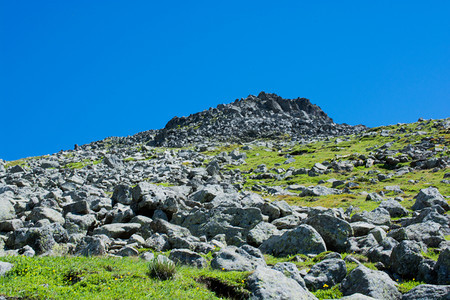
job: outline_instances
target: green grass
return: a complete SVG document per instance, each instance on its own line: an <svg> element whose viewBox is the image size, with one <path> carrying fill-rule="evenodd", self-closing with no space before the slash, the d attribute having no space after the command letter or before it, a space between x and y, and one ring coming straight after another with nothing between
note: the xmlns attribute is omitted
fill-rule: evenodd
<svg viewBox="0 0 450 300"><path fill-rule="evenodd" d="M0 277L0 294L12 297L28 297L32 299L151 299L221 299L214 292L208 289L206 285L198 281L199 277L213 278L225 283L229 286L244 291L248 272L224 272L208 269L200 269L185 267L177 267L177 271L174 277L168 280L159 280L148 276L148 263L136 258L62 257L38 257L32 258L20 257L2 257L1 261L12 262L16 266L4 277Z"/></svg>

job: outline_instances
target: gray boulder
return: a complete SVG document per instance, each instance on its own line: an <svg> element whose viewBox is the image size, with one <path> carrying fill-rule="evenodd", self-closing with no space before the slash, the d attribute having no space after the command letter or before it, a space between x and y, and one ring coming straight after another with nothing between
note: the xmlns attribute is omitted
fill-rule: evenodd
<svg viewBox="0 0 450 300"><path fill-rule="evenodd" d="M261 221L263 222L258 223L254 228L250 230L247 236L247 242L251 245L257 247L259 247L263 242L271 237L271 236L279 234L279 231L275 225L265 222Z"/></svg>
<svg viewBox="0 0 450 300"><path fill-rule="evenodd" d="M176 263L195 267L200 268L205 268L207 267L207 263L206 259L197 253L186 249L173 249L170 253L169 258Z"/></svg>
<svg viewBox="0 0 450 300"><path fill-rule="evenodd" d="M418 267L422 260L423 260L423 256L421 254L421 247L417 243L413 241L406 240L403 241L393 248L390 260L390 264L392 271L407 278L411 277L415 277L418 271Z"/></svg>
<svg viewBox="0 0 450 300"><path fill-rule="evenodd" d="M346 265L344 260L340 259L326 259L311 267L310 271L307 274L304 278L306 285L309 290L313 291L324 288L325 283L329 288L339 283L345 278L347 271Z"/></svg>
<svg viewBox="0 0 450 300"><path fill-rule="evenodd" d="M5 197L1 197L0 200L0 222L3 221L13 219L15 218L15 212L14 207L10 201L6 198Z"/></svg>
<svg viewBox="0 0 450 300"><path fill-rule="evenodd" d="M6 262L1 262L0 260L0 277L4 276L5 274L11 270L14 266L13 264Z"/></svg>
<svg viewBox="0 0 450 300"><path fill-rule="evenodd" d="M340 289L344 296L346 296L358 293L378 299L401 299L401 294L397 288L397 284L384 272L372 270L362 265L359 265L347 275L340 285Z"/></svg>
<svg viewBox="0 0 450 300"><path fill-rule="evenodd" d="M35 207L32 211L30 215L28 217L29 220L36 222L43 219L47 219L51 222L57 223L61 224L61 225L65 223L65 220L61 213L51 208L47 207Z"/></svg>
<svg viewBox="0 0 450 300"><path fill-rule="evenodd" d="M275 265L272 269L282 272L286 277L294 279L301 286L306 290L307 290L306 284L297 267L294 263L285 262L281 262L276 264Z"/></svg>
<svg viewBox="0 0 450 300"><path fill-rule="evenodd" d="M424 284L417 286L410 290L410 291L403 295L402 300L446 300L450 299L450 285L437 285Z"/></svg>
<svg viewBox="0 0 450 300"><path fill-rule="evenodd" d="M261 244L260 249L263 253L270 254L276 256L285 256L297 254L318 254L326 251L326 246L324 241L318 232L314 228L309 225L301 225L297 228L285 231L282 235L275 235L270 238Z"/></svg>
<svg viewBox="0 0 450 300"><path fill-rule="evenodd" d="M450 248L446 248L440 254L435 268L437 273L437 283L440 284L450 284Z"/></svg>
<svg viewBox="0 0 450 300"><path fill-rule="evenodd" d="M350 224L344 220L327 213L323 213L307 219L306 223L314 228L321 235L325 242L328 249L334 251L343 252L347 249L348 245L348 238L353 235L353 230Z"/></svg>
<svg viewBox="0 0 450 300"><path fill-rule="evenodd" d="M119 250L116 254L117 255L123 257L132 257L137 256L139 255L139 251L133 247L131 246L125 246Z"/></svg>
<svg viewBox="0 0 450 300"><path fill-rule="evenodd" d="M103 234L111 238L118 238L127 239L129 238L141 228L141 224L137 223L113 223L115 224L110 224L104 225L95 229L93 233L96 234Z"/></svg>
<svg viewBox="0 0 450 300"><path fill-rule="evenodd" d="M121 184L114 187L113 196L112 194L113 205L116 203L120 203L125 205L129 205L133 202L132 195L132 189L127 185L125 185Z"/></svg>
<svg viewBox="0 0 450 300"><path fill-rule="evenodd" d="M442 232L440 224L429 221L428 222L413 224L406 227L393 230L388 233L388 236L392 237L398 241L407 240L412 240L425 243L428 247L436 247L442 242L446 240Z"/></svg>
<svg viewBox="0 0 450 300"><path fill-rule="evenodd" d="M391 200L386 200L381 202L379 206L380 207L386 209L389 213L392 218L399 217L407 216L409 211L405 208L398 202L396 200L390 199Z"/></svg>
<svg viewBox="0 0 450 300"><path fill-rule="evenodd" d="M369 212L365 211L358 213L354 214L351 219L351 222L363 222L370 223L376 225L389 225L390 223L391 218L389 213L386 209L379 207Z"/></svg>
<svg viewBox="0 0 450 300"><path fill-rule="evenodd" d="M429 188L421 189L420 191L415 197L416 201L412 207L413 210L418 210L436 205L438 205L445 209L446 211L450 210L450 206L444 198L440 193L438 189L434 187L427 187Z"/></svg>
<svg viewBox="0 0 450 300"><path fill-rule="evenodd" d="M247 280L248 287L251 293L250 299L267 300L291 300L300 299L304 300L308 299L317 299L314 295L302 287L294 280L285 276L283 273L269 268L259 267L255 271Z"/></svg>
<svg viewBox="0 0 450 300"><path fill-rule="evenodd" d="M267 266L263 256L260 251L256 248L252 247L248 245L246 245L239 248L234 246L229 246L220 250L214 254L214 258L211 262L211 268L216 269L227 271L251 271L255 270L259 266Z"/></svg>
<svg viewBox="0 0 450 300"><path fill-rule="evenodd" d="M375 262L380 262L387 266L390 264L390 259L393 248L399 244L396 240L390 237L386 237L388 238L383 239L380 244L369 249L367 255L370 261Z"/></svg>
<svg viewBox="0 0 450 300"><path fill-rule="evenodd" d="M86 256L102 256L107 254L108 240L100 237L98 236L87 236L83 238L83 239L77 246L77 247L76 251L77 255Z"/></svg>

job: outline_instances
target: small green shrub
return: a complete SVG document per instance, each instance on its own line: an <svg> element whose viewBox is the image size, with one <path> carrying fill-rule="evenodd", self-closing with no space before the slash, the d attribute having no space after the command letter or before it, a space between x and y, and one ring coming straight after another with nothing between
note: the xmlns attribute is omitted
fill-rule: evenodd
<svg viewBox="0 0 450 300"><path fill-rule="evenodd" d="M155 258L149 262L149 271L148 275L153 278L157 278L161 280L166 280L170 279L174 277L176 273L176 268L175 264L171 261L167 260L163 260L156 258Z"/></svg>

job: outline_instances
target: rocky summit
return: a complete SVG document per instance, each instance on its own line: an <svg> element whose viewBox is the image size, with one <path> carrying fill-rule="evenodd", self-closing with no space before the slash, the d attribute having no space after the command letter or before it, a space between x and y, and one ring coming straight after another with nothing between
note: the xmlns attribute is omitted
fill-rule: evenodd
<svg viewBox="0 0 450 300"><path fill-rule="evenodd" d="M290 100L263 93L185 117L171 119L164 129L147 131L128 137L112 137L51 155L0 162L0 297L64 298L69 293L103 293L124 283L124 297L137 298L151 295L164 298L229 299L450 299L450 224L449 219L450 171L450 119L429 120L371 128L334 123L320 108L304 98ZM147 263L181 266L176 277L150 278L142 266ZM43 266L44 262L53 263L64 256L64 263L54 267ZM90 258L82 268L78 264L84 256Z"/></svg>

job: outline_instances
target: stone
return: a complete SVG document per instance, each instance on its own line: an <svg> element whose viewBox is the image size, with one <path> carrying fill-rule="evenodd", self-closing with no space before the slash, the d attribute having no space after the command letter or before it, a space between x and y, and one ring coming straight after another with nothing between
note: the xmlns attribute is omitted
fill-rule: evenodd
<svg viewBox="0 0 450 300"><path fill-rule="evenodd" d="M328 250L343 252L347 250L348 244L348 238L353 236L353 230L350 224L346 221L327 213L323 213L307 219L306 223L314 228L321 235L325 242Z"/></svg>
<svg viewBox="0 0 450 300"><path fill-rule="evenodd" d="M248 288L251 293L250 299L272 300L290 299L294 300L299 299L318 299L312 294L303 288L294 280L285 276L284 274L276 270L262 267L258 267L249 277L247 281Z"/></svg>
<svg viewBox="0 0 450 300"><path fill-rule="evenodd" d="M30 215L28 217L29 220L36 222L43 219L47 219L51 222L62 224L64 224L65 220L61 213L51 208L45 207L35 207L32 211Z"/></svg>
<svg viewBox="0 0 450 300"><path fill-rule="evenodd" d="M0 197L0 222L3 221L14 219L16 218L15 210L13 205L8 199L4 197Z"/></svg>
<svg viewBox="0 0 450 300"><path fill-rule="evenodd" d="M101 226L96 228L93 233L96 234L103 234L111 238L118 238L127 239L130 237L135 233L141 228L141 224L137 223L115 223L113 224L109 224Z"/></svg>
<svg viewBox="0 0 450 300"><path fill-rule="evenodd" d="M255 270L259 266L266 266L264 258L260 251L256 248L247 245L239 248L234 246L229 246L220 250L214 254L214 258L211 262L211 266L213 269L217 269L225 271L251 271Z"/></svg>
<svg viewBox="0 0 450 300"><path fill-rule="evenodd" d="M10 263L6 262L1 262L0 260L0 277L2 277L14 267L14 265Z"/></svg>
<svg viewBox="0 0 450 300"><path fill-rule="evenodd" d="M413 198L417 199L412 207L413 210L418 210L435 205L438 205L445 209L446 211L450 210L450 206L444 198L440 193L438 189L434 187L427 187L429 188L421 189L418 194Z"/></svg>
<svg viewBox="0 0 450 300"><path fill-rule="evenodd" d="M415 287L405 294L403 296L402 300L446 300L450 299L450 285L438 285L422 284Z"/></svg>
<svg viewBox="0 0 450 300"><path fill-rule="evenodd" d="M113 202L113 206L116 203L120 203L125 205L129 205L131 204L133 200L132 195L132 189L127 185L125 185L121 184L114 187L114 189L113 194L111 198Z"/></svg>
<svg viewBox="0 0 450 300"><path fill-rule="evenodd" d="M282 235L275 235L263 242L259 248L264 253L276 256L285 256L299 254L318 254L327 250L324 240L316 230L309 225L303 225L297 226L297 228L285 231Z"/></svg>
<svg viewBox="0 0 450 300"><path fill-rule="evenodd" d="M386 209L379 207L369 212L365 211L358 213L354 214L351 219L351 222L359 222L357 221L369 223L376 225L389 225L391 221L390 222L391 218L389 213Z"/></svg>
<svg viewBox="0 0 450 300"><path fill-rule="evenodd" d="M82 242L77 245L77 250L76 250L78 255L87 256L102 256L106 254L107 252L107 244L103 238L96 236L88 236L84 237Z"/></svg>
<svg viewBox="0 0 450 300"><path fill-rule="evenodd" d="M408 216L408 210L405 208L398 202L394 200L385 200L380 203L379 207L386 209L389 213L391 217L392 218Z"/></svg>
<svg viewBox="0 0 450 300"><path fill-rule="evenodd" d="M413 241L407 240L403 241L393 248L390 259L390 266L392 271L406 278L415 277L418 271L418 267L422 260L423 260L423 256L421 254L421 247L417 243Z"/></svg>
<svg viewBox="0 0 450 300"><path fill-rule="evenodd" d="M139 251L133 247L129 246L126 246L122 248L115 254L122 257L126 257L137 256L139 255Z"/></svg>
<svg viewBox="0 0 450 300"><path fill-rule="evenodd" d="M437 273L437 283L440 284L446 284L446 285L450 284L450 248L445 248L441 253L436 264L435 269Z"/></svg>
<svg viewBox="0 0 450 300"><path fill-rule="evenodd" d="M207 266L207 262L205 258L195 252L185 249L173 249L170 253L169 258L177 264L186 265L195 267L200 268L206 268Z"/></svg>
<svg viewBox="0 0 450 300"><path fill-rule="evenodd" d="M369 249L367 253L367 256L371 262L380 262L384 264L386 266L390 265L390 259L392 251L393 248L399 244L396 240L391 237L386 237L388 238L383 239L380 244L376 246Z"/></svg>
<svg viewBox="0 0 450 300"><path fill-rule="evenodd" d="M285 275L287 277L295 280L301 286L306 290L307 290L306 284L297 267L294 263L285 262L281 262L276 264L273 266L273 269L279 271Z"/></svg>
<svg viewBox="0 0 450 300"><path fill-rule="evenodd" d="M262 221L250 230L247 236L247 242L251 245L257 247L259 247L262 243L268 239L273 235L275 235L279 234L279 231L275 225L265 222Z"/></svg>
<svg viewBox="0 0 450 300"><path fill-rule="evenodd" d="M397 290L397 285L385 272L372 270L362 265L359 265L346 276L340 285L340 289L344 296L351 295L355 293L360 293L364 295L372 297L376 299L384 299L388 300L393 299L401 299L402 297L401 293Z"/></svg>
<svg viewBox="0 0 450 300"><path fill-rule="evenodd" d="M306 285L310 291L315 291L319 289L323 289L325 286L331 287L341 282L345 277L347 273L346 265L344 260L340 259L326 259L312 266L310 270L304 278Z"/></svg>
<svg viewBox="0 0 450 300"><path fill-rule="evenodd" d="M147 261L151 261L155 258L155 254L154 256L153 252L148 251L143 253L139 256L139 257L144 260Z"/></svg>

